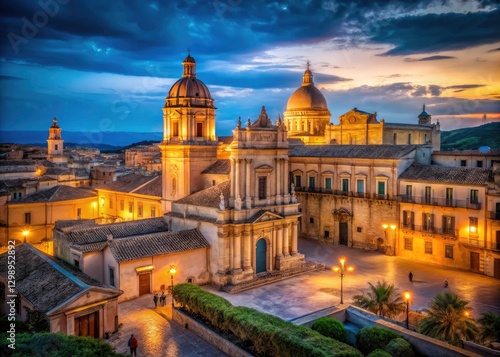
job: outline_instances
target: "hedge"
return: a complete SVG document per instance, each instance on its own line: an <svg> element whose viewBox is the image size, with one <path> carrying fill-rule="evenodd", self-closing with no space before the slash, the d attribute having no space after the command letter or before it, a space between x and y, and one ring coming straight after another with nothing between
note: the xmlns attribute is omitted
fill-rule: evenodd
<svg viewBox="0 0 500 357"><path fill-rule="evenodd" d="M396 338L400 337L397 333L386 329L374 326L375 327L365 327L361 329L358 333L356 337L356 346L362 353L366 355L377 349L385 349L386 345L392 340Z"/></svg>
<svg viewBox="0 0 500 357"><path fill-rule="evenodd" d="M327 337L329 337L342 342L347 342L347 331L343 323L336 319L327 317L322 317L314 322L311 328L314 330Z"/></svg>
<svg viewBox="0 0 500 357"><path fill-rule="evenodd" d="M385 348L385 351L389 353L391 356L396 357L412 357L414 356L414 352L412 348L411 344L404 339L400 337L399 337L390 341Z"/></svg>
<svg viewBox="0 0 500 357"><path fill-rule="evenodd" d="M227 300L208 292L193 284L185 283L174 286L174 297L187 311L206 319L211 323L213 327L222 332L228 331L241 340L244 346L248 346L257 356L269 356L320 357L336 356L341 357L362 357L361 352L346 344L324 336L317 332L305 327L295 325L272 315L266 314L244 306L235 307Z"/></svg>
<svg viewBox="0 0 500 357"><path fill-rule="evenodd" d="M392 357L391 354L381 349L376 349L367 355L366 357Z"/></svg>

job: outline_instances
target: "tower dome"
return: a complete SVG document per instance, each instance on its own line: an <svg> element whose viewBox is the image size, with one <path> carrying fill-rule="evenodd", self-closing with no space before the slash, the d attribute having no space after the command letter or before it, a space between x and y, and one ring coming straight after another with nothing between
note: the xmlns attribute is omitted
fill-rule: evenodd
<svg viewBox="0 0 500 357"><path fill-rule="evenodd" d="M184 105L186 99L195 99L189 104L199 106L213 105L213 101L209 90L205 84L200 80L196 78L196 63L194 58L189 53L182 63L184 68L182 78L174 83L169 91L166 101L166 106L179 105ZM209 102L202 100L207 98Z"/></svg>
<svg viewBox="0 0 500 357"><path fill-rule="evenodd" d="M293 110L304 109L328 109L327 104L325 98L321 92L314 84L313 79L313 75L309 68L309 62L307 68L304 73L302 85L291 95L287 103L287 111Z"/></svg>

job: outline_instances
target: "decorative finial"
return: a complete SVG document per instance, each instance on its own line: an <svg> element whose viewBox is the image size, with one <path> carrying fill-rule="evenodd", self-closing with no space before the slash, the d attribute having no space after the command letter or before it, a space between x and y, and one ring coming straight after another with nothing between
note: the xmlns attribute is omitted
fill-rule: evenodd
<svg viewBox="0 0 500 357"><path fill-rule="evenodd" d="M190 56L190 48L186 49L188 50L188 56Z"/></svg>
<svg viewBox="0 0 500 357"><path fill-rule="evenodd" d="M242 124L240 115L238 118L237 127L239 129L240 129Z"/></svg>
<svg viewBox="0 0 500 357"><path fill-rule="evenodd" d="M310 62L308 59L306 65L307 66L307 70L311 69L310 68Z"/></svg>
<svg viewBox="0 0 500 357"><path fill-rule="evenodd" d="M249 116L247 122L247 127L250 128L251 124L251 120Z"/></svg>
<svg viewBox="0 0 500 357"><path fill-rule="evenodd" d="M423 104L423 111L425 111L425 104Z"/></svg>

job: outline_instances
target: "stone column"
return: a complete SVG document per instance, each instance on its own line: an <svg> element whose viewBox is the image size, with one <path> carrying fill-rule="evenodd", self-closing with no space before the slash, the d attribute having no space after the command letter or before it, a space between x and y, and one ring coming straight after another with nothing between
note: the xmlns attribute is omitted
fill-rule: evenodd
<svg viewBox="0 0 500 357"><path fill-rule="evenodd" d="M276 256L277 257L282 257L283 255L283 231L282 226L278 226L276 227L277 237Z"/></svg>
<svg viewBox="0 0 500 357"><path fill-rule="evenodd" d="M288 241L289 233L289 223L285 223L283 226L283 240L282 238L283 246L283 253L285 257L288 257L289 255L289 245Z"/></svg>
<svg viewBox="0 0 500 357"><path fill-rule="evenodd" d="M290 202L290 196L288 190L288 178L289 172L288 163L288 159L284 158L282 162L283 173L282 177L283 181L283 200L285 204L291 203Z"/></svg>
<svg viewBox="0 0 500 357"><path fill-rule="evenodd" d="M240 193L240 159L236 159L235 162L235 190L234 197L237 198Z"/></svg>
<svg viewBox="0 0 500 357"><path fill-rule="evenodd" d="M276 192L275 201L277 205L281 204L281 183L282 179L281 174L281 159L277 158L275 160L275 169L276 181L275 179L276 185Z"/></svg>
<svg viewBox="0 0 500 357"><path fill-rule="evenodd" d="M249 232L244 232L243 234L244 244L243 259L244 271L248 271L252 270L252 266L251 257L252 256L251 233Z"/></svg>
<svg viewBox="0 0 500 357"><path fill-rule="evenodd" d="M298 252L298 222L296 221L294 222L292 222L292 245L291 250L292 255L296 255Z"/></svg>
<svg viewBox="0 0 500 357"><path fill-rule="evenodd" d="M233 264L233 274L236 274L241 272L242 271L241 266L241 234L239 233L235 235L234 239L234 243Z"/></svg>
<svg viewBox="0 0 500 357"><path fill-rule="evenodd" d="M245 207L248 209L252 208L251 207L251 165L252 159L246 159L246 171L245 190L246 190L245 195Z"/></svg>
<svg viewBox="0 0 500 357"><path fill-rule="evenodd" d="M231 176L230 174L231 180L231 190L229 200L230 200L229 205L232 206L234 205L235 193L235 159L231 158L230 160L231 166Z"/></svg>
<svg viewBox="0 0 500 357"><path fill-rule="evenodd" d="M218 233L218 240L219 250L220 254L218 256L218 260L217 273L223 275L225 274L226 268L226 261L224 252L226 252L225 241L224 235L222 233Z"/></svg>

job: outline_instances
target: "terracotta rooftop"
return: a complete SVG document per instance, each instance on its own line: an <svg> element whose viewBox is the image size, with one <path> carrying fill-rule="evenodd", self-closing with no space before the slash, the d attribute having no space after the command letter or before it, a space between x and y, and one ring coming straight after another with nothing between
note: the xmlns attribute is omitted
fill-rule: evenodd
<svg viewBox="0 0 500 357"><path fill-rule="evenodd" d="M90 189L86 188L77 188L63 185L59 185L50 188L32 193L20 198L10 201L9 204L23 204L27 203L48 202L54 202L78 199L97 197L96 193Z"/></svg>
<svg viewBox="0 0 500 357"><path fill-rule="evenodd" d="M76 296L93 287L105 289L117 296L121 294L121 291L112 287L99 282L59 259L48 256L35 248L27 244L16 246L16 261L23 263L17 264L15 273L16 281L16 290L28 300L36 309L46 313L72 299ZM0 255L0 275L7 279L7 260L8 256L7 252Z"/></svg>
<svg viewBox="0 0 500 357"><path fill-rule="evenodd" d="M156 176L144 185L133 191L133 193L150 196L153 196L161 198L162 196L162 176L160 175L161 176Z"/></svg>
<svg viewBox="0 0 500 357"><path fill-rule="evenodd" d="M147 257L155 256L185 251L203 248L208 248L209 244L200 232L196 229L172 232L161 232L116 239L113 239L110 245L111 251L117 262L121 262L139 259Z"/></svg>
<svg viewBox="0 0 500 357"><path fill-rule="evenodd" d="M107 242L107 235L111 235L115 238L125 237L137 235L166 231L168 230L168 226L162 216L157 218L143 219L139 220L124 222L92 226L78 225L61 229L61 231L65 233L66 238L69 243L84 245L85 244L100 242Z"/></svg>
<svg viewBox="0 0 500 357"><path fill-rule="evenodd" d="M312 145L310 146L296 146L292 147L289 153L289 157L319 157L358 158L381 159L398 159L417 149L418 145L318 145L316 146Z"/></svg>
<svg viewBox="0 0 500 357"><path fill-rule="evenodd" d="M230 164L230 160L228 159L220 159L203 171L200 173L205 174L223 174L227 175L230 174L230 168L231 170Z"/></svg>
<svg viewBox="0 0 500 357"><path fill-rule="evenodd" d="M160 193L157 197L161 197L161 179L158 179L159 176L147 176L135 174L129 174L118 177L115 181L100 185L94 187L98 190L104 190L131 193L135 191L140 189L153 181L160 181ZM158 189L151 189L151 192L156 192Z"/></svg>
<svg viewBox="0 0 500 357"><path fill-rule="evenodd" d="M430 165L413 164L399 176L399 180L420 181L424 182L441 183L466 184L473 185L486 185L492 178L492 173L489 169L484 169L461 167L453 167Z"/></svg>
<svg viewBox="0 0 500 357"><path fill-rule="evenodd" d="M217 208L219 207L220 199L220 195L222 191L226 202L226 207L230 194L230 182L229 180L208 188L185 197L174 202L176 203L192 205Z"/></svg>
<svg viewBox="0 0 500 357"><path fill-rule="evenodd" d="M449 151L445 151L433 152L433 155L444 156L500 156L500 149L489 149L488 151L484 152L482 152L478 150L466 150L458 151L460 150Z"/></svg>

